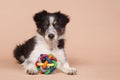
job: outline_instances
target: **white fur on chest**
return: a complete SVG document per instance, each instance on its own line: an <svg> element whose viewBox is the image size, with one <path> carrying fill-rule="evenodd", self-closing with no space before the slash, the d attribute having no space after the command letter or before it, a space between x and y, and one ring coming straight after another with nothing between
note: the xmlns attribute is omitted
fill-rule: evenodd
<svg viewBox="0 0 120 80"><path fill-rule="evenodd" d="M64 49L58 49L57 46L57 42L56 42L52 44L50 44L50 43L45 41L45 39L38 34L35 38L36 42L34 49L31 53L29 57L29 60L34 62L34 64L40 55L41 54L48 54L52 53L57 59L58 60L65 60L65 58ZM52 51L51 49L52 46Z"/></svg>
<svg viewBox="0 0 120 80"><path fill-rule="evenodd" d="M35 38L36 42L35 46L29 57L30 60L35 62L37 60L41 53L42 54L49 54L50 53L50 49L48 45L46 43L42 38L42 36L41 38L38 34Z"/></svg>
<svg viewBox="0 0 120 80"><path fill-rule="evenodd" d="M42 54L47 54L54 53L50 50L51 48L43 38L44 37L42 37L38 34L35 38L35 42L36 42L35 46L29 57L29 61L30 60L34 62L37 60L41 53Z"/></svg>

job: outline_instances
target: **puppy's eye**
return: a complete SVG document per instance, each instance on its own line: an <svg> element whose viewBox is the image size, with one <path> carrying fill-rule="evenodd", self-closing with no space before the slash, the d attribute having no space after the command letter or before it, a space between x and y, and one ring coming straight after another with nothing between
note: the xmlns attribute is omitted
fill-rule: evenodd
<svg viewBox="0 0 120 80"><path fill-rule="evenodd" d="M43 24L45 25L43 26L49 26L49 23L47 22Z"/></svg>
<svg viewBox="0 0 120 80"><path fill-rule="evenodd" d="M49 26L49 23L46 23L46 26Z"/></svg>
<svg viewBox="0 0 120 80"><path fill-rule="evenodd" d="M57 21L54 21L53 24L55 27L57 25Z"/></svg>

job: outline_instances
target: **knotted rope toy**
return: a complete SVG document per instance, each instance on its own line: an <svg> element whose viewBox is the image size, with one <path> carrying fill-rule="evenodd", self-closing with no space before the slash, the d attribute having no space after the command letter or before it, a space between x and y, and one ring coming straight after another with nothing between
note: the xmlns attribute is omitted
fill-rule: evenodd
<svg viewBox="0 0 120 80"><path fill-rule="evenodd" d="M36 62L36 66L38 71L42 74L50 74L56 69L57 65L57 59L51 54L41 54L37 61Z"/></svg>

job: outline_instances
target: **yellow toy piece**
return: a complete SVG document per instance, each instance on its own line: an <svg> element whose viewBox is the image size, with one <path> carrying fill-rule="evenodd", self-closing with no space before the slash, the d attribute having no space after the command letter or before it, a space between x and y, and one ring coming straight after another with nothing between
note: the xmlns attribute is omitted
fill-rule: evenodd
<svg viewBox="0 0 120 80"><path fill-rule="evenodd" d="M45 64L43 63L37 63L38 66L43 66ZM47 64L47 66L52 67L50 66L54 66L54 65L52 62L51 64Z"/></svg>

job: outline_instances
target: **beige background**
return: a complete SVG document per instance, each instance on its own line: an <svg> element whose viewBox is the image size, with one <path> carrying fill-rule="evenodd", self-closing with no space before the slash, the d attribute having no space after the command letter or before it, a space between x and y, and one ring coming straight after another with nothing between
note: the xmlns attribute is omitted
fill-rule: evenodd
<svg viewBox="0 0 120 80"><path fill-rule="evenodd" d="M120 80L120 26L120 0L0 0L0 79L9 80L37 80L39 79L44 80L77 80ZM35 25L32 18L35 13L42 10L44 9L50 12L60 11L65 13L69 15L71 19L70 23L67 25L66 38L66 49L67 57L71 65L72 66L76 67L78 70L78 74L73 76L65 75L64 73L57 71L53 74L49 75L39 75L33 76L27 75L25 74L22 66L15 63L17 62L13 59L13 57L12 52L16 44L22 43L24 41L35 35L36 26Z"/></svg>

